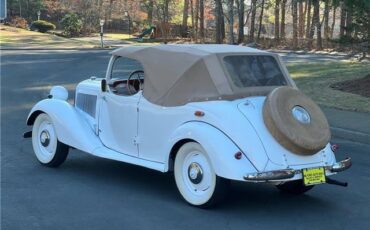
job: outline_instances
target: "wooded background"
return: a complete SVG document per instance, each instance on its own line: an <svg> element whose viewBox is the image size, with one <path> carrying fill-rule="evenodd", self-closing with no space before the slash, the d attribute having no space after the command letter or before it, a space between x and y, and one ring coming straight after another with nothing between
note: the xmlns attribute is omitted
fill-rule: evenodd
<svg viewBox="0 0 370 230"><path fill-rule="evenodd" d="M293 49L303 48L320 50L324 48L344 48L349 46L368 51L368 44L370 32L370 0L8 0L8 16L13 17L17 16L25 18L30 22L37 19L37 11L41 10L41 19L55 23L59 29L59 23L65 14L72 12L78 14L82 21L84 34L99 31L99 20L103 18L106 22L105 27L108 31L126 33L129 26L137 33L151 25L155 25L160 32L161 37L190 39L194 42L219 43L253 43L268 47L276 47L281 46Z"/></svg>

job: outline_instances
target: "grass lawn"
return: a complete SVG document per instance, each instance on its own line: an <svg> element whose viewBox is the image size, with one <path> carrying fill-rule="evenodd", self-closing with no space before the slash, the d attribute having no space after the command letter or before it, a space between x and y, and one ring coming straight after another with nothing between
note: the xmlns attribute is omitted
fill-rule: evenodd
<svg viewBox="0 0 370 230"><path fill-rule="evenodd" d="M0 30L1 31L0 38L1 48L91 48L95 45L88 42L84 42L72 39L65 38L50 34L46 33L40 33L12 27L1 25Z"/></svg>
<svg viewBox="0 0 370 230"><path fill-rule="evenodd" d="M331 84L348 80L352 80L364 77L370 73L370 64L349 62L350 61L339 61L337 62L309 63L305 64L299 63L292 63L287 65L288 70L299 88L308 96L321 105L331 107L348 110L366 112L370 112L370 98L365 97L358 95L337 90L330 88Z"/></svg>

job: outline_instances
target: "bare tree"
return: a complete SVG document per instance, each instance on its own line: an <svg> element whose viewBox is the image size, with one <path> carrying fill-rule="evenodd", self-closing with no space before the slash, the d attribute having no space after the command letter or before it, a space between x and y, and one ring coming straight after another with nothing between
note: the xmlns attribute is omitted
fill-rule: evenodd
<svg viewBox="0 0 370 230"><path fill-rule="evenodd" d="M324 0L325 5L324 8L324 37L326 41L329 39L329 29L330 31L329 24L329 0Z"/></svg>
<svg viewBox="0 0 370 230"><path fill-rule="evenodd" d="M223 14L222 4L221 0L215 0L215 10L214 12L216 20L216 37L215 39L217 44L221 44L223 40L222 32Z"/></svg>
<svg viewBox="0 0 370 230"><path fill-rule="evenodd" d="M287 0L282 0L281 5L281 15L280 32L280 37L281 39L285 39L286 35L285 30L285 22L286 6Z"/></svg>
<svg viewBox="0 0 370 230"><path fill-rule="evenodd" d="M305 22L305 14L307 10L307 5L306 3L305 10L303 10L303 0L299 0L298 5L299 13L298 28L298 36L299 38L303 38L304 34Z"/></svg>
<svg viewBox="0 0 370 230"><path fill-rule="evenodd" d="M196 42L198 40L199 26L199 0L195 0L195 4L194 8L195 14L194 18L195 26L195 38Z"/></svg>
<svg viewBox="0 0 370 230"><path fill-rule="evenodd" d="M203 43L204 41L205 36L204 25L204 0L199 0L199 9L200 13L199 11L200 28L200 36L202 40Z"/></svg>
<svg viewBox="0 0 370 230"><path fill-rule="evenodd" d="M298 45L298 32L297 23L298 19L297 10L297 1L299 0L292 0L292 10L293 26L293 49L297 49Z"/></svg>
<svg viewBox="0 0 370 230"><path fill-rule="evenodd" d="M275 10L274 8L275 16L274 33L275 42L278 42L279 40L279 26L280 10L280 1L282 0L276 0L275 5Z"/></svg>
<svg viewBox="0 0 370 230"><path fill-rule="evenodd" d="M334 5L333 8L332 22L330 32L330 38L333 39L334 31L335 26L336 18L337 5Z"/></svg>
<svg viewBox="0 0 370 230"><path fill-rule="evenodd" d="M236 0L237 7L238 11L238 43L242 43L244 39L244 0Z"/></svg>
<svg viewBox="0 0 370 230"><path fill-rule="evenodd" d="M307 23L306 28L306 38L310 38L311 24L311 10L312 0L306 0L307 8L307 16L306 25Z"/></svg>
<svg viewBox="0 0 370 230"><path fill-rule="evenodd" d="M148 3L148 9L147 16L147 20L149 24L152 24L153 20L153 12L154 4L153 0L149 0Z"/></svg>
<svg viewBox="0 0 370 230"><path fill-rule="evenodd" d="M315 28L316 26L317 43L316 48L317 50L321 50L322 48L321 27L320 18L320 9L319 0L312 0L314 8L314 11L312 19L312 24L310 29L310 33L308 47L310 50L312 47L312 45Z"/></svg>
<svg viewBox="0 0 370 230"><path fill-rule="evenodd" d="M257 4L257 0L252 0L251 3L251 18L250 29L249 38L249 42L253 42L254 41L255 27L256 12Z"/></svg>
<svg viewBox="0 0 370 230"><path fill-rule="evenodd" d="M227 0L228 10L228 22L229 20L228 27L228 33L229 31L228 42L230 44L234 44L233 26L234 22L234 10L233 12L234 6L234 0Z"/></svg>
<svg viewBox="0 0 370 230"><path fill-rule="evenodd" d="M346 36L348 37L352 37L352 33L353 29L352 27L353 15L353 6L351 1L347 1L346 3L347 7L346 6L347 11L346 24L345 28Z"/></svg>
<svg viewBox="0 0 370 230"><path fill-rule="evenodd" d="M261 31L262 27L262 23L264 12L265 0L262 0L261 6L261 10L259 18L259 25L257 37L257 40L261 39L260 38Z"/></svg>
<svg viewBox="0 0 370 230"><path fill-rule="evenodd" d="M346 20L346 13L347 15L346 8L346 4L345 6L344 1L341 1L340 6L341 4L341 10L340 27L340 38L343 38L344 36L345 30L346 24L345 26Z"/></svg>
<svg viewBox="0 0 370 230"><path fill-rule="evenodd" d="M188 15L189 5L189 0L184 0L183 16L182 25L182 34L185 35L187 30Z"/></svg>

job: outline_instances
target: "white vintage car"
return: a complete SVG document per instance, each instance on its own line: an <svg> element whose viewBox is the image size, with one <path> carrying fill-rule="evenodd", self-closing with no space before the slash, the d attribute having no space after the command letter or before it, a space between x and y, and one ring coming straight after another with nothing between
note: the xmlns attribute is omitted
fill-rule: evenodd
<svg viewBox="0 0 370 230"><path fill-rule="evenodd" d="M249 182L271 183L283 191L298 194L304 193L317 184L326 183L346 185L329 177L350 167L351 160L336 161L334 153L335 147L330 145L330 130L327 120L318 106L298 90L278 55L246 47L226 45L159 45L155 46L133 46L118 49L112 52L105 78L92 77L77 85L74 104L67 103L68 91L59 85L51 89L49 97L39 102L34 106L27 119L27 125L33 126L32 131L24 133L24 137L32 137L33 148L39 163L51 167L57 167L65 161L70 147L86 152L95 156L129 163L164 172L173 171L178 190L187 202L194 206L209 207L226 197L226 189L230 180Z"/></svg>

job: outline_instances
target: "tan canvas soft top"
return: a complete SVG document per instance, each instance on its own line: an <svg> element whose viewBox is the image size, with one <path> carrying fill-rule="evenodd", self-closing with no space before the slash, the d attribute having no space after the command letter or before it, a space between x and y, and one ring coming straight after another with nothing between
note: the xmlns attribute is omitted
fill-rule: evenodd
<svg viewBox="0 0 370 230"><path fill-rule="evenodd" d="M176 106L183 105L189 102L213 100L232 100L238 98L254 95L267 95L270 91L277 87L250 87L239 91L232 86L231 82L226 73L221 62L221 58L228 55L248 55L252 54L261 55L277 55L254 49L240 46L226 45L159 45L155 46L130 46L121 48L113 51L112 54L116 56L120 56L134 59L140 62L143 66L145 74L145 82L143 92L143 96L148 100L153 103L164 106ZM281 67L289 85L295 85L288 76L285 68Z"/></svg>

